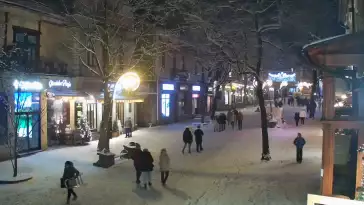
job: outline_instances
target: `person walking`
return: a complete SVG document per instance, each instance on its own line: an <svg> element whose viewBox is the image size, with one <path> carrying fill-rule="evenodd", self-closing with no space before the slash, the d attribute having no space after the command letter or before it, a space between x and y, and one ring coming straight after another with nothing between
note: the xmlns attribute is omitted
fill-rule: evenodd
<svg viewBox="0 0 364 205"><path fill-rule="evenodd" d="M188 152L191 153L191 147L193 140L193 136L189 128L187 127L186 127L183 133L183 138L184 146L182 150L183 155L187 146L188 146Z"/></svg>
<svg viewBox="0 0 364 205"><path fill-rule="evenodd" d="M124 138L128 138L132 137L132 122L130 117L128 117L124 124L125 131L126 137Z"/></svg>
<svg viewBox="0 0 364 205"><path fill-rule="evenodd" d="M307 110L303 109L299 112L300 121L301 119L301 124L304 125L305 119L307 116L306 111Z"/></svg>
<svg viewBox="0 0 364 205"><path fill-rule="evenodd" d="M152 156L148 149L143 149L142 153L141 154L141 164L140 168L142 181L144 188L147 189L148 185L151 186L152 186L151 179L151 175L154 167L153 163L154 161Z"/></svg>
<svg viewBox="0 0 364 205"><path fill-rule="evenodd" d="M169 176L170 168L170 158L168 154L166 149L164 148L162 148L160 154L159 159L159 163L161 175L161 182L164 187L166 184L166 182Z"/></svg>
<svg viewBox="0 0 364 205"><path fill-rule="evenodd" d="M133 160L133 164L135 169L136 175L136 184L140 185L141 169L141 159L142 151L140 146L141 145L137 143L135 146L134 150L133 148L133 154L132 152L131 159Z"/></svg>
<svg viewBox="0 0 364 205"><path fill-rule="evenodd" d="M233 128L233 113L230 109L227 113L227 115L228 127L230 124Z"/></svg>
<svg viewBox="0 0 364 205"><path fill-rule="evenodd" d="M296 159L297 163L302 163L303 153L303 148L306 143L305 139L303 138L301 133L298 133L296 138L295 139L293 143L296 147Z"/></svg>
<svg viewBox="0 0 364 205"><path fill-rule="evenodd" d="M71 204L70 203L71 194L73 196L73 200L77 200L78 196L77 195L74 191L73 188L74 188L72 184L71 186L70 180L75 180L80 174L78 170L76 169L71 161L66 161L62 178L66 186L67 190L67 204Z"/></svg>
<svg viewBox="0 0 364 205"><path fill-rule="evenodd" d="M294 118L296 125L297 126L298 126L300 118L300 116L299 112L295 112Z"/></svg>
<svg viewBox="0 0 364 205"><path fill-rule="evenodd" d="M317 106L316 102L314 101L311 102L310 111L310 118L315 119L315 114Z"/></svg>
<svg viewBox="0 0 364 205"><path fill-rule="evenodd" d="M239 111L237 116L238 130L242 130L242 125L243 117L243 113L240 111Z"/></svg>
<svg viewBox="0 0 364 205"><path fill-rule="evenodd" d="M219 132L220 131L219 128L220 130L219 126L220 127L219 123L218 116L214 116L212 120L213 128L214 126L214 132Z"/></svg>
<svg viewBox="0 0 364 205"><path fill-rule="evenodd" d="M194 133L195 137L196 147L197 152L199 152L203 151L202 142L204 140L202 140L204 133L200 128L200 125L198 125L197 128Z"/></svg>

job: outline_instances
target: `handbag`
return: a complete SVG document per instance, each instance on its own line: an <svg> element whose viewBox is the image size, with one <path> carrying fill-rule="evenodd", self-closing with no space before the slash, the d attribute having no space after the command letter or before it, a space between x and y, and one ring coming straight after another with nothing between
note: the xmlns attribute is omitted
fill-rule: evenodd
<svg viewBox="0 0 364 205"><path fill-rule="evenodd" d="M68 189L71 188L75 188L79 186L78 182L76 178L73 178L65 180L66 189L67 187Z"/></svg>
<svg viewBox="0 0 364 205"><path fill-rule="evenodd" d="M60 178L60 187L62 188L66 188L65 181L63 178Z"/></svg>

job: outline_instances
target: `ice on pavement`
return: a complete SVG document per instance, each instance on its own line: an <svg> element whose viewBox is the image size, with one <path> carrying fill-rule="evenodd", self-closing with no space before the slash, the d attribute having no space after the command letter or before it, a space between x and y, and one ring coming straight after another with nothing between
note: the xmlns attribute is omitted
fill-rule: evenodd
<svg viewBox="0 0 364 205"><path fill-rule="evenodd" d="M150 191L137 188L134 183L135 175L131 161L118 161L116 165L108 169L95 168L91 164L97 160L96 151L96 141L87 146L66 148L43 152L30 157L20 159L20 172L34 175L34 180L21 184L0 186L0 204L9 205L17 204L28 205L56 205L65 203L66 190L59 188L59 179L63 171L64 162L71 159L77 168L84 174L85 185L76 189L79 199L71 204L98 205L189 205L305 205L307 193L318 193L320 184L321 148L322 137L321 125L316 121L308 120L307 124L298 128L291 126L284 129L278 128L269 130L271 153L273 160L269 162L260 162L261 144L261 131L259 127L259 113L249 113L244 116L243 131L232 131L228 128L226 132L214 133L211 128L205 128L204 145L205 150L200 154L195 153L182 155L182 134L185 123L140 130L134 133L132 139L127 139L120 137L111 141L111 150L117 154L122 150L122 145L132 141L136 141L151 151L154 158L156 167L153 173L153 187ZM158 155L161 148L167 148L171 159L172 168L167 187L161 187L159 179L158 162ZM306 138L307 143L303 152L304 159L303 164L295 164L295 148L292 143L298 131ZM11 166L8 162L0 163L0 177L5 173L10 173ZM289 108L285 112L289 124L293 124L293 113L295 108Z"/></svg>

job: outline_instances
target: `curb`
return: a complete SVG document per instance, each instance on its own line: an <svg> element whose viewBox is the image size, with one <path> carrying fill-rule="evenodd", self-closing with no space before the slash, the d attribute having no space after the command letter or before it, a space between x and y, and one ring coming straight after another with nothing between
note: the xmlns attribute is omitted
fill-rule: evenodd
<svg viewBox="0 0 364 205"><path fill-rule="evenodd" d="M18 180L0 180L0 185L12 184L16 184L28 181L34 178L32 177L26 177L26 178Z"/></svg>

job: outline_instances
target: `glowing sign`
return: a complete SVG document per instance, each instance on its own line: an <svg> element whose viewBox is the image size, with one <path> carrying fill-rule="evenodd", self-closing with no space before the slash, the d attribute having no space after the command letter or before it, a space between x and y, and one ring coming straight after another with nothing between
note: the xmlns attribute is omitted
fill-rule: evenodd
<svg viewBox="0 0 364 205"><path fill-rule="evenodd" d="M287 86L288 86L288 82L286 81L282 81L284 82L281 82L280 88Z"/></svg>
<svg viewBox="0 0 364 205"><path fill-rule="evenodd" d="M39 82L35 81L32 82L28 81L21 81L15 80L13 83L14 88L17 89L26 90L30 90L39 91L43 89L43 85Z"/></svg>
<svg viewBox="0 0 364 205"><path fill-rule="evenodd" d="M295 82L296 80L296 75L295 73L291 74L283 73L285 72L281 72L277 74L268 73L268 78L274 82L281 82L285 81L290 82Z"/></svg>
<svg viewBox="0 0 364 205"><path fill-rule="evenodd" d="M192 94L192 98L199 98L199 94Z"/></svg>
<svg viewBox="0 0 364 205"><path fill-rule="evenodd" d="M312 86L312 83L303 82L299 82L297 85L298 88L301 89L304 87L308 88Z"/></svg>
<svg viewBox="0 0 364 205"><path fill-rule="evenodd" d="M162 90L166 90L173 91L174 89L174 85L172 84L162 84Z"/></svg>
<svg viewBox="0 0 364 205"><path fill-rule="evenodd" d="M200 86L192 86L192 90L195 91L200 91Z"/></svg>
<svg viewBox="0 0 364 205"><path fill-rule="evenodd" d="M63 80L56 80L58 81L49 80L48 84L49 86L49 88L56 87L65 87L70 88L72 84L71 83L71 82L65 79Z"/></svg>

